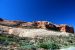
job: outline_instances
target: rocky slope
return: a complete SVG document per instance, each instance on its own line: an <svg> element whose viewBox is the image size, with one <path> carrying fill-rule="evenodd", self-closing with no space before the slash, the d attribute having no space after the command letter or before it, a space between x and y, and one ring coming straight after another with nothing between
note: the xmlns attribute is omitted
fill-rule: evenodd
<svg viewBox="0 0 75 50"><path fill-rule="evenodd" d="M33 38L39 36L45 36L54 35L61 36L59 35L64 36L69 36L71 34L69 33L63 32L59 32L50 30L42 29L26 29L18 28L14 28L9 30L9 34L12 34L17 35L21 37L32 37Z"/></svg>
<svg viewBox="0 0 75 50"><path fill-rule="evenodd" d="M71 33L74 33L74 28L65 24L61 24L59 25L55 24L45 21L40 21L30 22L16 21L12 21L0 19L0 34L4 33L5 34L10 34L17 35L21 37L34 37L39 36L52 35L59 35L57 36L61 35L65 36L63 35L67 36ZM53 30L54 30L54 31L53 32Z"/></svg>
<svg viewBox="0 0 75 50"><path fill-rule="evenodd" d="M59 25L55 24L45 21L40 21L30 22L16 21L2 20L4 19L0 18L0 50L54 50L58 49L56 50L66 47L71 46L75 46L75 41L74 28L71 26L69 26L65 24L61 24Z"/></svg>

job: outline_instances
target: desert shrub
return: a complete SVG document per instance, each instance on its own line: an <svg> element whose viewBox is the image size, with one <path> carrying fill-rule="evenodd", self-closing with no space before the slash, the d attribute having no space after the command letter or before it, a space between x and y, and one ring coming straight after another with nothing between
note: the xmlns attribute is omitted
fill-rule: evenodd
<svg viewBox="0 0 75 50"><path fill-rule="evenodd" d="M57 44L52 42L45 42L38 44L39 48L50 49L59 49L61 47Z"/></svg>
<svg viewBox="0 0 75 50"><path fill-rule="evenodd" d="M9 45L14 42L18 45L21 45L19 47L23 49L23 48L26 49L24 48L31 49L43 48L46 49L58 49L64 47L62 48L70 46L75 46L75 36L67 36L69 37L65 36L52 36L54 35L50 36L42 37L42 39L39 38L39 40L37 37L34 39L29 38L25 37L27 38L23 37L18 37L13 35L13 36L8 35L10 36L1 35L3 36L0 36L0 44L2 44L6 46ZM36 41L34 42L30 41L32 40Z"/></svg>
<svg viewBox="0 0 75 50"><path fill-rule="evenodd" d="M23 40L25 39L19 41L20 47L20 48L29 50L30 49L34 50L33 49L35 50L37 48L32 44L34 43L32 43L28 40Z"/></svg>

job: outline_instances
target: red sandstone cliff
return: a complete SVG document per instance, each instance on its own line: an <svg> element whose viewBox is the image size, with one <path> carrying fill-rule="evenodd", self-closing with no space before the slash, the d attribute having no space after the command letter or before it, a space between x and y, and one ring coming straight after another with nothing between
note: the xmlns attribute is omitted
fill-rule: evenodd
<svg viewBox="0 0 75 50"><path fill-rule="evenodd" d="M0 25L12 26L10 27L14 26L12 27L32 27L44 29L48 29L60 31L65 32L74 33L74 28L68 25L63 24L57 25L56 25L52 23L50 23L46 21L40 21L32 22L28 22L16 21L12 21L4 20L0 18Z"/></svg>

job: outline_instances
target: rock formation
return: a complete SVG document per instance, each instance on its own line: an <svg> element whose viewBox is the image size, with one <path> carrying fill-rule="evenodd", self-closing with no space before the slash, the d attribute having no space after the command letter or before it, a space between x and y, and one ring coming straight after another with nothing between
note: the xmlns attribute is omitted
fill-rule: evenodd
<svg viewBox="0 0 75 50"><path fill-rule="evenodd" d="M13 21L3 20L1 17L0 19L0 25L9 27L13 27L26 28L36 28L40 29L38 28L42 29L46 29L59 31L64 32L74 33L74 28L70 26L63 24L57 25L46 21L42 21L30 22L17 21ZM0 28L1 28L1 27L0 26Z"/></svg>
<svg viewBox="0 0 75 50"><path fill-rule="evenodd" d="M53 30L65 32L74 33L74 28L71 26L64 24L56 25L52 23L50 23L46 21L36 21L38 22L34 22L34 26L35 24L36 28L40 28Z"/></svg>
<svg viewBox="0 0 75 50"><path fill-rule="evenodd" d="M74 28L70 26L63 24L61 25L59 25L59 31L67 32L72 33L74 33Z"/></svg>
<svg viewBox="0 0 75 50"><path fill-rule="evenodd" d="M45 28L47 27L45 26L49 24L49 22L45 21L39 21L32 23L38 28L46 29Z"/></svg>
<svg viewBox="0 0 75 50"><path fill-rule="evenodd" d="M33 23L31 22L28 22L20 24L20 26L27 27L28 26L32 26Z"/></svg>

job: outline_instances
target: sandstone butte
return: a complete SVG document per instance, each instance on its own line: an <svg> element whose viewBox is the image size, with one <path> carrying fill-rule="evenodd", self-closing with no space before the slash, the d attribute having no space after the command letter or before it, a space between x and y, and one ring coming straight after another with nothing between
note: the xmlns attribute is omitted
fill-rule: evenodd
<svg viewBox="0 0 75 50"><path fill-rule="evenodd" d="M30 22L18 21L13 21L5 20L1 18L0 19L0 31L1 29L1 28L5 27L7 28L4 28L4 32L8 32L9 29L13 27L16 28L27 28L25 29L30 28L28 29L32 28L41 29L46 29L58 31L72 33L74 33L74 28L73 27L66 24L59 24L61 25L54 24L50 22L46 21L38 21Z"/></svg>

